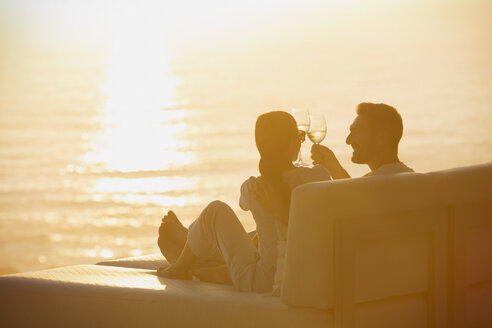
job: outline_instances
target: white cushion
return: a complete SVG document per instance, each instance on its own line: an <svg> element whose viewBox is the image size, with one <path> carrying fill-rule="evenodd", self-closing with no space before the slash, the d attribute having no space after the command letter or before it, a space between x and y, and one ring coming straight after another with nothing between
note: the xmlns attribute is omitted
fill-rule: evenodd
<svg viewBox="0 0 492 328"><path fill-rule="evenodd" d="M438 191L443 202L450 205L464 204L470 202L476 202L481 200L492 199L492 163L485 164L477 165L432 172L428 174L434 176L438 179L439 187L439 191Z"/></svg>
<svg viewBox="0 0 492 328"><path fill-rule="evenodd" d="M396 176L387 176L340 180L308 184L296 188L293 192L288 232L288 239L284 280L281 291L281 299L287 304L292 305L313 307L323 309L332 309L334 304L335 284L335 223L353 218L369 218L377 221L379 216L383 220L391 218L391 213L403 213L417 209L429 208L440 204L434 177L416 173L406 173ZM445 219L444 208L434 213L440 213L441 219Z"/></svg>
<svg viewBox="0 0 492 328"><path fill-rule="evenodd" d="M267 294L243 293L238 292L231 286L212 284L195 281L181 281L157 277L154 271L94 265L79 265L35 272L4 276L0 277L0 327L161 327L326 327L331 326L332 318L330 313L311 309L294 309L283 305L279 299Z"/></svg>
<svg viewBox="0 0 492 328"><path fill-rule="evenodd" d="M492 303L492 262L490 258L492 251L492 163L484 164L430 173L438 178L443 202L448 206L449 210L451 240L450 249L450 263L452 268L450 278L450 284L454 287L450 290L451 308L451 313L455 327L467 326L486 327L492 326L492 313L489 308Z"/></svg>
<svg viewBox="0 0 492 328"><path fill-rule="evenodd" d="M134 268L143 269L156 270L161 267L169 265L165 258L159 253L154 254L140 256L110 260L103 261L96 264L98 265L115 266L119 267Z"/></svg>

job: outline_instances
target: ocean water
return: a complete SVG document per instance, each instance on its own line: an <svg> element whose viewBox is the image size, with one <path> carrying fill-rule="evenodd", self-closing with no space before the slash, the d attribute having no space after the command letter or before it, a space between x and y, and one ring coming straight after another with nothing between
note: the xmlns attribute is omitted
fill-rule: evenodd
<svg viewBox="0 0 492 328"><path fill-rule="evenodd" d="M187 226L210 200L221 199L231 205L247 229L255 229L251 216L237 207L241 181L257 173L258 157L253 140L255 118L264 111L302 107L325 114L328 130L324 144L333 149L352 176L361 176L369 168L350 163L351 150L345 143L348 127L355 116L354 108L361 101L385 102L398 108L403 117L405 130L400 149L401 159L417 171L425 172L492 161L492 19L487 2L477 1L474 6L458 5L443 11L436 5L411 10L406 7L382 7L360 10L346 8L335 13L325 10L305 12L293 24L291 18L258 23L260 28L232 36L224 33L206 42L191 42L185 48L157 46L164 42L157 36L142 41L138 33L125 42L114 43L112 47L86 48L84 44L40 41L29 30L0 36L0 273L17 272L81 263L94 263L103 259L157 253L156 238L161 215L173 208ZM310 142L303 144L304 159L308 161Z"/></svg>

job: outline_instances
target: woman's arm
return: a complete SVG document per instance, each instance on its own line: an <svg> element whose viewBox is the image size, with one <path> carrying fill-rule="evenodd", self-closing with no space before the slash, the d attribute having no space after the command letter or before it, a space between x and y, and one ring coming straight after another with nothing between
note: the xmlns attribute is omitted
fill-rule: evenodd
<svg viewBox="0 0 492 328"><path fill-rule="evenodd" d="M251 191L255 190L256 189L257 181L258 178L251 176L251 177L244 181L241 186L240 191L239 205L241 209L245 211L249 211L250 209L250 203Z"/></svg>

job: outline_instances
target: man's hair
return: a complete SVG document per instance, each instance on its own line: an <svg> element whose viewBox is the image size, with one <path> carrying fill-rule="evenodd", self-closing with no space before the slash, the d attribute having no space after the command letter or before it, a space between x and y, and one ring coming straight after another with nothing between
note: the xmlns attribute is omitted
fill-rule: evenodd
<svg viewBox="0 0 492 328"><path fill-rule="evenodd" d="M402 136L403 130L403 126L402 119L396 108L382 103L377 104L366 102L364 103L360 103L356 108L356 112L358 115L367 117L374 132L376 132L384 130L388 132L392 143L397 146Z"/></svg>

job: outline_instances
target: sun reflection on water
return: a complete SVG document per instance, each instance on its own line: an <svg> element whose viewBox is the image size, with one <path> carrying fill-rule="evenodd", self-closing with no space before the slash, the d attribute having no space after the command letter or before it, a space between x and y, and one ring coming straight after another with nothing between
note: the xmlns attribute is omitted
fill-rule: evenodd
<svg viewBox="0 0 492 328"><path fill-rule="evenodd" d="M87 164L102 164L106 171L130 172L160 170L179 167L190 163L194 157L192 153L183 151L188 143L182 138L187 127L184 120L187 115L187 110L168 109L175 105L174 95L178 80L169 73L169 58L165 43L156 31L144 25L140 29L133 25L131 29L118 25L112 38L107 65L107 82L102 91L106 96L106 102L99 120L103 130L90 143L90 151L81 159Z"/></svg>
<svg viewBox="0 0 492 328"><path fill-rule="evenodd" d="M171 168L177 168L189 164L193 158L193 154L184 150L187 142L179 138L180 134L186 129L185 123L170 123L162 118L161 112L166 112L158 109L154 111L144 111L140 112L110 111L105 113L109 118L118 122L110 123L105 123L105 129L92 143L92 152L86 154L82 159L86 164L102 164L107 171L114 172L130 172L163 170Z"/></svg>
<svg viewBox="0 0 492 328"><path fill-rule="evenodd" d="M98 180L93 188L94 192L107 193L117 192L130 193L155 193L172 192L170 191L178 192L184 190L192 189L198 183L198 178L171 177L150 177L148 178L135 178L131 179L115 178L102 178Z"/></svg>
<svg viewBox="0 0 492 328"><path fill-rule="evenodd" d="M190 144L188 131L191 114L187 109L177 108L175 101L176 88L179 82L170 72L168 52L157 35L146 27L131 25L132 32L120 26L114 30L119 32L111 39L111 45L106 67L107 81L100 89L106 100L99 113L93 120L100 127L97 133L85 135L84 140L87 151L80 157L81 162L66 168L68 176L79 176L84 182L83 187L84 193L75 195L74 201L89 207L81 217L76 215L65 220L72 228L79 227L92 232L104 233L105 239L78 240L84 247L76 247L74 256L90 259L107 259L117 257L138 256L150 251L149 245L155 246L155 233L164 209L189 206L199 203L196 193L190 192L200 185L199 179L185 175L190 164L196 160Z"/></svg>

